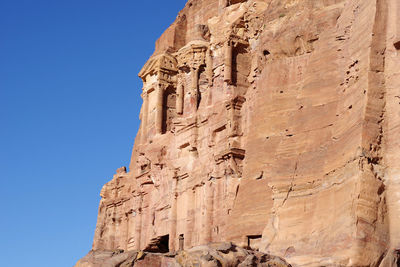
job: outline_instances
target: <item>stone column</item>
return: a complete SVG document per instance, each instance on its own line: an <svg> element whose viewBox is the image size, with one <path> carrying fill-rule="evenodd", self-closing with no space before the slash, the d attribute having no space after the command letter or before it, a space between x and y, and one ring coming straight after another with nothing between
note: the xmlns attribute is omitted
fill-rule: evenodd
<svg viewBox="0 0 400 267"><path fill-rule="evenodd" d="M147 139L147 132L148 114L148 94L147 92L143 92L142 94L143 102L142 118L141 127L141 139L142 143L146 143Z"/></svg>
<svg viewBox="0 0 400 267"><path fill-rule="evenodd" d="M177 239L177 230L177 194L176 189L177 185L177 181L176 176L174 179L173 177L172 191L171 189L172 194L171 199L171 205L169 217L169 249L172 253L173 252L177 251Z"/></svg>
<svg viewBox="0 0 400 267"><path fill-rule="evenodd" d="M206 55L206 67L207 77L209 85L210 87L213 83L213 63L211 51L211 50L210 46L207 50Z"/></svg>
<svg viewBox="0 0 400 267"><path fill-rule="evenodd" d="M134 246L135 250L140 250L141 237L142 219L142 213L141 209L142 201L142 196L141 194L135 197L135 208L136 208L134 212L136 212L135 221L136 219L135 226L135 242Z"/></svg>
<svg viewBox="0 0 400 267"><path fill-rule="evenodd" d="M123 204L118 208L120 209L119 214L120 214L119 218L118 235L118 239L117 248L120 249L126 250L127 244L128 224L127 217L124 211L124 204Z"/></svg>
<svg viewBox="0 0 400 267"><path fill-rule="evenodd" d="M114 203L112 208L113 212L112 219L115 219L115 221L111 221L111 227L110 236L109 250L114 250L116 249L116 245L117 227L117 218L116 207Z"/></svg>
<svg viewBox="0 0 400 267"><path fill-rule="evenodd" d="M177 87L177 93L176 106L176 110L177 114L183 114L183 110L184 92L184 88L183 81L179 81Z"/></svg>
<svg viewBox="0 0 400 267"><path fill-rule="evenodd" d="M129 206L129 200L123 203L123 220L125 221L124 225L125 231L123 238L123 243L124 247L123 248L124 250L128 250L129 245L130 231L130 211L126 212L130 207Z"/></svg>
<svg viewBox="0 0 400 267"><path fill-rule="evenodd" d="M184 250L184 237L183 235L179 235L179 246L178 250L180 251Z"/></svg>
<svg viewBox="0 0 400 267"><path fill-rule="evenodd" d="M157 96L156 105L156 114L155 123L156 133L158 134L162 134L163 116L163 108L164 102L163 104L164 90L164 86L160 84L159 84L156 89L156 98Z"/></svg>
<svg viewBox="0 0 400 267"><path fill-rule="evenodd" d="M190 99L190 112L194 112L197 110L198 106L198 90L199 72L199 68L193 67L192 66L190 74L191 78Z"/></svg>
<svg viewBox="0 0 400 267"><path fill-rule="evenodd" d="M205 186L205 206L204 208L205 212L203 216L202 231L200 234L200 243L203 244L207 244L212 242L212 238L213 216L213 202L214 198L213 183L209 182L203 186Z"/></svg>
<svg viewBox="0 0 400 267"><path fill-rule="evenodd" d="M127 236L126 240L127 244L126 250L134 250L135 248L135 217L133 214L133 209L132 209L126 214L127 220Z"/></svg>
<svg viewBox="0 0 400 267"><path fill-rule="evenodd" d="M229 135L231 137L233 137L239 135L240 123L240 111L242 107L243 103L247 100L244 97L238 96L237 97L226 102L226 107L228 115Z"/></svg>
<svg viewBox="0 0 400 267"><path fill-rule="evenodd" d="M195 190L190 188L187 192L188 196L187 197L187 214L185 231L184 236L184 248L187 249L193 246L192 238L195 222Z"/></svg>
<svg viewBox="0 0 400 267"><path fill-rule="evenodd" d="M229 85L232 81L232 44L229 40L225 45L224 62L224 81L228 83Z"/></svg>
<svg viewBox="0 0 400 267"><path fill-rule="evenodd" d="M199 68L192 68L191 71L191 91L194 98L196 102L195 104L197 109L198 99L198 90L199 72Z"/></svg>
<svg viewBox="0 0 400 267"><path fill-rule="evenodd" d="M221 223L220 216L219 214L222 207L221 202L221 194L219 189L219 185L220 179L216 179L213 185L214 193L214 199L212 205L212 210L216 211L215 217L213 217L213 221L211 237L213 241L214 242L218 242L220 241L219 234L219 230L218 225L222 224Z"/></svg>

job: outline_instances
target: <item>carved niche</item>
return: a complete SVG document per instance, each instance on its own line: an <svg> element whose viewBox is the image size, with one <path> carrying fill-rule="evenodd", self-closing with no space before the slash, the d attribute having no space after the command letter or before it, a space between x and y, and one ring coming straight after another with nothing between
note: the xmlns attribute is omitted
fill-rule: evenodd
<svg viewBox="0 0 400 267"><path fill-rule="evenodd" d="M179 99L180 103L183 102L184 97L187 101L185 101L186 111L191 112L189 113L196 111L200 104L202 96L199 90L199 79L202 74L206 69L206 68L206 64L211 65L210 61L210 56L208 44L208 42L201 40L196 40L198 41L193 41L178 51L177 54L178 67L180 75L179 76L182 80L177 84L188 85L186 92L179 95L182 99ZM207 77L207 80L210 81L213 77ZM188 96L187 99L184 95ZM207 66L208 68L213 66ZM178 111L181 113L183 111ZM206 75L210 76L209 74Z"/></svg>
<svg viewBox="0 0 400 267"><path fill-rule="evenodd" d="M168 53L164 53L153 57L148 60L138 75L143 81L143 106L146 107L143 111L142 118L142 137L146 137L152 128L156 134L162 134L173 130L172 125L172 121L176 114L176 90L178 69L177 68L177 61L175 57ZM144 141L148 138L142 138Z"/></svg>

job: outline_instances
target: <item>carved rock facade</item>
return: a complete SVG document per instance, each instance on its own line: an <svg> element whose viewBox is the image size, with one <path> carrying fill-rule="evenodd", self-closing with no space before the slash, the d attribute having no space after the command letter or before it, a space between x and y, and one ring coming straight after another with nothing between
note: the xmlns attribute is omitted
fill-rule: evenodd
<svg viewBox="0 0 400 267"><path fill-rule="evenodd" d="M156 50L139 74L143 81L141 124L135 143L128 173L123 167L102 190L93 250L116 250L176 251L214 242L232 241L239 246L248 247L283 257L296 266L395 266L397 252L400 248L400 179L399 127L400 123L400 3L396 0L250 0L246 1L206 0L189 0L174 22L156 43Z"/></svg>

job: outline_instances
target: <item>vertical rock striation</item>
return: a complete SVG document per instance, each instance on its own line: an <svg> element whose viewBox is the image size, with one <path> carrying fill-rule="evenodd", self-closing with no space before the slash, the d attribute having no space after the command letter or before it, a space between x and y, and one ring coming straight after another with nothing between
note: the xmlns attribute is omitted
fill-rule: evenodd
<svg viewBox="0 0 400 267"><path fill-rule="evenodd" d="M157 41L155 51L138 75L143 81L141 124L133 149L129 170L120 168L109 183L103 187L93 246L93 251L123 250L172 253L205 244L230 241L238 245L283 257L295 266L395 266L400 263L400 64L400 3L396 0L252 0L245 1L220 0L189 0L174 22Z"/></svg>

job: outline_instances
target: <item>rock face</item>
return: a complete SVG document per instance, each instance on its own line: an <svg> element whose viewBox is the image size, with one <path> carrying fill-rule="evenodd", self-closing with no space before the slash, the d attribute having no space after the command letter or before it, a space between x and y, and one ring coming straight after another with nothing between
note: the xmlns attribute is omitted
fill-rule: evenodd
<svg viewBox="0 0 400 267"><path fill-rule="evenodd" d="M275 257L259 252L248 250L235 246L231 243L214 243L207 246L202 246L194 247L186 251L180 251L176 253L163 254L157 253L152 253L140 251L130 251L126 252L120 251L92 251L77 263L76 267L130 267L134 266L141 267L158 266L165 267L196 266L209 267L228 266L249 267L253 266L266 267L288 267L292 266L279 257Z"/></svg>
<svg viewBox="0 0 400 267"><path fill-rule="evenodd" d="M103 189L93 247L94 251L126 250L131 251L173 252L215 242L233 242L240 247L247 247L282 257L295 266L399 266L400 230L400 2L396 0L189 0L174 22L157 41L155 51L139 74L143 81L141 124L134 146L129 171L122 167Z"/></svg>

